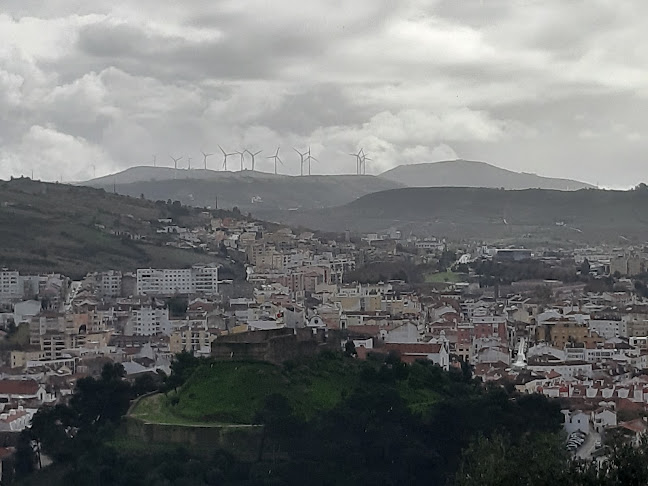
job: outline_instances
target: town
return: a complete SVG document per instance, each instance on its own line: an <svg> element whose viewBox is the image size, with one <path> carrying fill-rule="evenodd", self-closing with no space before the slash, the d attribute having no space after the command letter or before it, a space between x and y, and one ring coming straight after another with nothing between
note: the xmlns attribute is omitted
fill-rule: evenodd
<svg viewBox="0 0 648 486"><path fill-rule="evenodd" d="M648 260L639 248L579 248L564 250L496 248L481 244L455 244L438 239L403 238L395 229L384 234L318 234L245 218L225 217L192 227L177 226L171 218L159 221L159 230L169 245L193 248L219 247L219 253L245 265L245 281L219 278L219 264L196 264L188 268L134 268L130 273L103 268L77 281L60 274L28 275L7 268L0 270L0 294L3 362L0 395L3 400L0 430L14 434L26 428L40 407L67 402L79 377L98 375L105 363L121 363L129 380L147 373L169 375L173 356L181 352L222 360L255 359L279 363L296 356L314 354L323 349L345 350L361 361L373 353L398 355L405 364L427 359L445 370L467 367L481 380L560 400L565 418L564 427L570 438L566 448L585 459L597 455L610 432L636 442L648 428L645 418L648 397L648 309L647 291L640 277L646 274ZM426 270L421 279L410 268Z"/></svg>

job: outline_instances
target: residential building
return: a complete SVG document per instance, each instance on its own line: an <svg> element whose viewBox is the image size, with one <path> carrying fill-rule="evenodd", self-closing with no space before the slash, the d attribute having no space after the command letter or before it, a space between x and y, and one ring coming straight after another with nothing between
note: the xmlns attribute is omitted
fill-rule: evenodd
<svg viewBox="0 0 648 486"><path fill-rule="evenodd" d="M214 295L218 293L218 265L196 265L187 269L138 269L136 289L138 295L159 295L192 294L197 293L201 294Z"/></svg>

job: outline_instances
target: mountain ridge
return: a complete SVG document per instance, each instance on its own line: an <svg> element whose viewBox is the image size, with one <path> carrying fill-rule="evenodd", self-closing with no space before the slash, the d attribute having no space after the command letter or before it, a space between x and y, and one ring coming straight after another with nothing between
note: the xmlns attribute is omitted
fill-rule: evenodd
<svg viewBox="0 0 648 486"><path fill-rule="evenodd" d="M382 173L379 177L403 184L408 187L469 187L502 188L510 190L517 190L538 188L570 191L595 187L583 182L569 179L546 177L531 173L511 171L485 162L456 159L457 160L400 165Z"/></svg>

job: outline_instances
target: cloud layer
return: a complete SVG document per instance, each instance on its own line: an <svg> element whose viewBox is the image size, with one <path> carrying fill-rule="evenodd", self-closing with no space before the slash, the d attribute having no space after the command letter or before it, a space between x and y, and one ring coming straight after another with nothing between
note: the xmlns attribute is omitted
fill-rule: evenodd
<svg viewBox="0 0 648 486"><path fill-rule="evenodd" d="M310 148L321 162L313 165L313 173L352 173L356 163L348 153L363 148L372 158L367 172L378 173L399 164L459 158L482 160L510 169L578 179L611 187L631 186L646 178L648 86L648 49L642 39L648 27L648 4L640 1L614 2L607 0L411 0L400 2L381 0L314 0L298 7L286 0L238 0L167 2L135 0L85 2L65 0L4 0L0 22L0 177L31 175L48 180L82 180L136 165L151 164L154 153L160 165L172 165L171 154L202 163L201 151L218 152L218 143L228 150L265 150L257 160L258 169L271 170L271 160L265 159L281 145L286 173L299 173L299 162L291 147ZM214 169L221 162L214 156L210 161Z"/></svg>

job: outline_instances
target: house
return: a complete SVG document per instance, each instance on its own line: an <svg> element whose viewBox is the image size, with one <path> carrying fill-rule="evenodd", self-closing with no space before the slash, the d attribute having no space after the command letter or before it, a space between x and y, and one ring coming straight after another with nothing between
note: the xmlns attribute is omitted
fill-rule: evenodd
<svg viewBox="0 0 648 486"><path fill-rule="evenodd" d="M576 431L581 431L587 434L590 432L590 419L589 415L580 410L573 411L565 410L561 410L564 415L564 427L567 433L570 434Z"/></svg>
<svg viewBox="0 0 648 486"><path fill-rule="evenodd" d="M420 335L418 328L415 324L409 322L386 332L385 342L392 343L415 343L419 341Z"/></svg>
<svg viewBox="0 0 648 486"><path fill-rule="evenodd" d="M412 363L419 359L432 361L447 371L449 370L449 347L447 342L442 342L438 343L385 343L384 350L395 352L400 355L401 360L406 363Z"/></svg>
<svg viewBox="0 0 648 486"><path fill-rule="evenodd" d="M591 418L594 429L599 433L605 428L610 427L617 427L617 412L606 408L602 408L592 412Z"/></svg>
<svg viewBox="0 0 648 486"><path fill-rule="evenodd" d="M7 402L13 400L25 400L36 399L42 402L46 400L48 395L44 387L33 380L0 380L0 401Z"/></svg>
<svg viewBox="0 0 648 486"><path fill-rule="evenodd" d="M642 437L648 429L648 425L645 418L639 418L630 421L624 422L620 422L618 428L627 435L629 436L634 446L635 445L639 445Z"/></svg>
<svg viewBox="0 0 648 486"><path fill-rule="evenodd" d="M20 406L16 409L11 409L0 414L0 431L5 432L20 432L29 426L34 412L25 410Z"/></svg>

